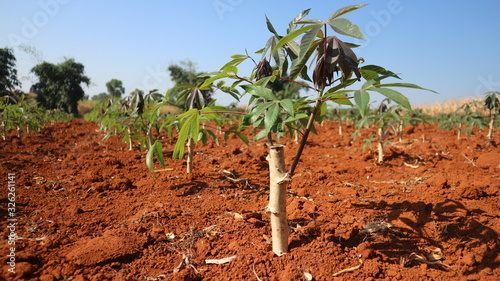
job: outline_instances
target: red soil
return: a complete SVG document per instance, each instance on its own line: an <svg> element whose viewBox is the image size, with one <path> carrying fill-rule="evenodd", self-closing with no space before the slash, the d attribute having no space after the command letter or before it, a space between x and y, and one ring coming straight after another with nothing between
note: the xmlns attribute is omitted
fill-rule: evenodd
<svg viewBox="0 0 500 281"><path fill-rule="evenodd" d="M457 140L453 132L437 130L435 124L407 128L403 141L386 148L386 162L378 165L373 150L360 151L362 140L350 141L351 127L340 137L335 123L319 127L319 136L312 135L290 187L287 208L291 231L289 253L279 258L271 252L269 216L265 211L268 200L266 146L261 142L245 145L235 138L220 146L199 144L194 162L196 172L192 175L185 174L185 161L166 159L167 170L152 174L145 169L145 152L131 151L116 137L104 143L96 125L79 120L47 126L39 135L32 134L2 142L0 149L2 237L0 248L0 280L312 280L392 280L500 280L500 202L500 148L486 144L485 131ZM8 255L12 246L8 244L7 173L15 173L17 218L15 252L15 275L9 272ZM291 163L297 144L285 139L287 165ZM248 185L243 181L233 183L220 173L224 170L232 172L237 179L248 178ZM206 264L206 260L235 256L226 264ZM164 151L170 156L174 145L164 139ZM438 247L441 251L430 264L419 261L417 255L430 261ZM361 265L355 270L334 276L337 271Z"/></svg>

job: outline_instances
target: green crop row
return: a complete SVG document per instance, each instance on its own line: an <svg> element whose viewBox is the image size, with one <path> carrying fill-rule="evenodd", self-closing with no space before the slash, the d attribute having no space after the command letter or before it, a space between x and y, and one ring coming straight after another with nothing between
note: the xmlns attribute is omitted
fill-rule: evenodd
<svg viewBox="0 0 500 281"><path fill-rule="evenodd" d="M0 133L3 140L7 140L7 132L13 129L17 131L16 133L19 138L24 133L37 132L47 124L59 121L66 121L72 119L73 116L60 110L47 110L41 107L32 99L27 99L23 94L17 99L11 96L5 96L0 98Z"/></svg>

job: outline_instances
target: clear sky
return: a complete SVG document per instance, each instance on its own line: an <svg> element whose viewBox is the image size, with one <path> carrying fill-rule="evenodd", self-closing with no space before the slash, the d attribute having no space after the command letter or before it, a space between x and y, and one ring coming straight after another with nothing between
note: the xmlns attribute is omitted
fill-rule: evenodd
<svg viewBox="0 0 500 281"><path fill-rule="evenodd" d="M367 41L341 37L345 41L363 44L354 52L365 59L365 64L376 64L400 74L404 81L435 90L440 94L418 91L403 91L414 105L453 98L480 96L490 90L500 91L500 1L412 0L368 0L362 1L342 0L302 1L220 0L162 1L158 0L140 1L53 0L21 1L0 0L0 47L12 48L17 59L17 67L23 90L28 91L35 80L29 69L41 62L61 63L66 58L73 58L85 66L85 74L91 78L92 85L83 89L91 96L106 91L105 83L114 78L123 81L127 94L138 88L147 91L155 88L163 92L172 87L167 70L168 65L188 59L196 63L198 71L216 71L229 60L231 55L244 53L246 49L251 54L264 46L270 35L265 23L266 14L280 34L284 34L289 21L304 9L311 8L308 18L325 20L336 9L353 4L370 4L361 9L345 15L362 29ZM220 104L228 104L232 99L221 94L216 96ZM249 75L252 65L248 64L240 69L240 73Z"/></svg>

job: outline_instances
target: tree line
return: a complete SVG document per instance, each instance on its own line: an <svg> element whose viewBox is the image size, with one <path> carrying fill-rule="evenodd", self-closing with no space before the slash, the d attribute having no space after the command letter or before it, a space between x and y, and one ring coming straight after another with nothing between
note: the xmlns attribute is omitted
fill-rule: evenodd
<svg viewBox="0 0 500 281"><path fill-rule="evenodd" d="M36 81L30 88L30 92L36 93L36 100L40 106L46 109L58 109L76 116L78 115L78 102L89 98L85 93L83 86L90 86L91 80L85 73L85 68L83 64L76 61L72 58L65 58L63 62L59 63L44 62L34 66L30 71L35 75ZM202 83L205 79L202 72L197 72L194 63L189 61L185 61L178 64L169 65L168 69L172 82L174 82L174 87L169 97L169 102L181 107L185 107L188 96L185 89L191 89ZM6 97L13 102L19 99L23 93L20 89L21 83L17 77L16 60L12 48L0 48L0 97ZM92 97L93 100L99 100L105 98L120 98L125 95L125 89L121 80L117 79L111 79L106 85L106 91ZM206 101L210 100L214 90L202 90L200 94L201 99ZM141 90L136 89L130 93L133 96L138 93L144 94ZM296 95L300 89L292 89ZM275 86L283 88L283 84Z"/></svg>

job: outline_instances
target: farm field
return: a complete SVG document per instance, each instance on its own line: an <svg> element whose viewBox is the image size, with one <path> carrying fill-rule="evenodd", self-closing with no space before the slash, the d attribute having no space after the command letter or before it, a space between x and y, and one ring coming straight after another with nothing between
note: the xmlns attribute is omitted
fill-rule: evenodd
<svg viewBox="0 0 500 281"><path fill-rule="evenodd" d="M356 280L500 280L500 147L486 144L486 130L457 139L455 132L436 129L436 124L409 126L404 130L403 140L385 148L385 163L376 164L375 147L361 152L362 138L351 141L352 127L344 128L344 134L339 136L337 124L332 122L317 127L320 135L311 135L288 191L287 208L291 234L288 254L278 258L271 250L269 216L265 209L269 200L267 150L264 140L246 145L239 139L231 138L226 143L197 146L193 174L186 174L186 161L169 159L176 142L163 139L166 169L150 173L145 166L145 152L131 150L117 136L102 142L103 134L95 123L75 119L47 126L38 134L26 134L20 139L11 134L0 146L1 185L6 186L8 173L15 173L17 218L15 252L16 274L9 273L8 256L11 245L1 243L1 280ZM8 228L7 190L2 191L2 242L11 234ZM284 137L286 164L290 165L298 145ZM500 139L498 131L493 138ZM338 273L350 268L350 272Z"/></svg>

